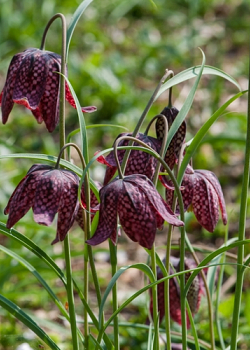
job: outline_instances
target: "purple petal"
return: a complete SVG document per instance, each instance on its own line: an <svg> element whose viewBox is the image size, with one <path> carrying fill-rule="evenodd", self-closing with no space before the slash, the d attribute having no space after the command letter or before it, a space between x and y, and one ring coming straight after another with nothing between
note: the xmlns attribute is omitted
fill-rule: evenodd
<svg viewBox="0 0 250 350"><path fill-rule="evenodd" d="M117 204L119 193L121 189L122 184L122 180L115 180L100 190L100 205L99 222L96 231L92 237L88 240L86 242L91 245L96 245L101 243L111 236L113 237L114 233L114 230L116 230L117 224Z"/></svg>
<svg viewBox="0 0 250 350"><path fill-rule="evenodd" d="M14 104L12 97L13 93L13 90L15 86L16 75L24 56L23 53L19 53L13 57L9 67L7 76L1 100L2 120L3 124L5 124L12 109Z"/></svg>
<svg viewBox="0 0 250 350"><path fill-rule="evenodd" d="M76 216L78 212L79 205L78 198L78 187L79 181L78 179L73 182L72 183L72 179L65 180L65 176L69 175L64 173L64 178L63 191L58 212L57 230L56 237L52 244L54 244L59 241L63 241L65 238L69 230L72 226L74 222Z"/></svg>
<svg viewBox="0 0 250 350"><path fill-rule="evenodd" d="M6 227L9 228L13 227L28 211L32 206L34 202L35 194L36 189L39 183L40 176L41 176L43 171L33 170L30 174L28 173L24 179L22 179L12 195L5 209L4 213L9 215Z"/></svg>
<svg viewBox="0 0 250 350"><path fill-rule="evenodd" d="M209 181L197 174L195 175L193 195L192 204L194 213L198 221L204 228L210 232L213 232L219 218L219 212L218 197L214 189Z"/></svg>
<svg viewBox="0 0 250 350"><path fill-rule="evenodd" d="M154 241L157 227L157 223L154 209L152 207L148 201L146 195L142 192L135 186L133 184L124 182L124 191L120 194L118 202L118 212L120 221L124 231L129 237L132 240L139 243L142 246L146 248L151 249Z"/></svg>
<svg viewBox="0 0 250 350"><path fill-rule="evenodd" d="M204 170L196 170L195 172L201 175L207 179L211 184L216 192L218 197L220 208L222 216L223 224L226 225L227 223L227 215L225 202L221 186L218 179L215 174L210 171Z"/></svg>
<svg viewBox="0 0 250 350"><path fill-rule="evenodd" d="M13 98L14 102L19 103L20 100L26 100L28 105L27 107L30 109L36 109L39 104L45 89L46 84L46 80L49 68L47 64L48 59L49 59L47 55L42 54L43 51L37 50L37 52L27 55L23 60L18 71L15 82L15 86L13 92Z"/></svg>
<svg viewBox="0 0 250 350"><path fill-rule="evenodd" d="M41 99L39 106L40 112L47 128L49 132L52 132L58 124L59 116L59 74L55 72L60 72L60 68L57 62L51 59L47 64L49 70L46 81L45 91Z"/></svg>
<svg viewBox="0 0 250 350"><path fill-rule="evenodd" d="M169 206L165 203L163 199L157 191L152 182L146 177L142 175L132 175L124 178L124 181L128 181L134 183L139 187L140 187L141 191L144 192L148 200L151 204L156 212L161 215L163 219L167 221L169 223L174 225L175 226L184 226L183 222L178 219L174 214Z"/></svg>
<svg viewBox="0 0 250 350"><path fill-rule="evenodd" d="M39 182L39 186L37 186L33 208L34 216L34 220L39 224L50 226L52 223L57 212L59 208L64 189L64 186L62 176L59 170L51 170L43 173L41 177Z"/></svg>

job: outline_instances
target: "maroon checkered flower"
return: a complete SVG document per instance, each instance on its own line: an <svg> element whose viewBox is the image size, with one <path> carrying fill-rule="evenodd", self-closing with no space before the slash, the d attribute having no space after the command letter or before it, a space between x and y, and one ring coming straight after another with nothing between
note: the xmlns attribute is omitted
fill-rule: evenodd
<svg viewBox="0 0 250 350"><path fill-rule="evenodd" d="M0 101L2 113L2 121L4 125L7 121L10 113L15 103L23 105L29 109L35 117L38 123L44 122L49 132L53 131L57 125L59 120L59 83L60 77L57 72L61 72L61 56L55 53L34 48L30 48L12 57L6 80L2 93L0 95ZM71 105L75 108L75 104L67 84L66 85L66 98ZM92 112L96 110L96 107L91 106L82 108L82 112Z"/></svg>
<svg viewBox="0 0 250 350"><path fill-rule="evenodd" d="M182 192L184 207L185 210L192 209L198 221L204 228L210 232L213 232L219 219L219 207L221 211L223 224L227 225L227 216L224 198L220 184L215 174L210 171L204 170L195 170L190 166L188 166L182 181L182 186L184 189ZM171 206L173 198L173 192L166 189L166 197L167 203ZM178 205L176 213L180 212L179 211Z"/></svg>
<svg viewBox="0 0 250 350"><path fill-rule="evenodd" d="M13 227L28 211L32 207L34 215L34 220L39 224L47 226L51 225L54 219L56 213L58 213L57 228L56 239L51 243L53 244L59 241L63 241L67 233L73 224L79 207L78 196L78 191L79 179L77 175L68 170L60 169L56 169L47 165L37 164L32 166L25 177L21 181L13 193L4 211L4 214L9 214L8 220L6 225L7 229Z"/></svg>
<svg viewBox="0 0 250 350"><path fill-rule="evenodd" d="M180 288L177 279L174 277L169 280L169 289L170 311L170 317L176 322L181 325L181 315L180 292ZM200 304L202 294L204 294L204 287L202 279L199 273L199 275L195 277L188 291L187 298L191 311L193 315L198 312ZM164 282L158 284L157 290L158 296L158 301L159 321L161 322L165 314L165 295ZM170 268L170 275L180 271L179 264L180 266L180 259L174 257L170 257L170 262L173 267ZM185 258L185 269L190 270L196 267L196 265L193 260ZM163 274L161 270L157 267L157 280L163 278ZM152 315L153 312L153 307L152 294L151 292L150 311ZM190 272L185 274L185 280L187 281L191 274ZM187 323L188 329L190 326L189 319L187 314ZM163 261L165 264L165 259Z"/></svg>
<svg viewBox="0 0 250 350"><path fill-rule="evenodd" d="M140 174L146 175L150 179L152 180L154 174L157 161L154 157L145 152L138 150L132 150L129 157L125 171L125 175ZM101 155L97 160L101 163L107 165L104 181L104 186L108 183L114 175L117 169L117 166L114 154L114 152L112 152L105 158ZM158 153L159 153L161 146L161 142L154 138L143 134L139 132L136 137L137 138L145 143ZM121 164L126 150L118 150L117 153L120 164ZM129 144L129 140L124 139L120 141L118 146L126 146ZM119 138L123 136L132 136L132 133L122 133L116 138L115 142ZM135 142L134 145L136 146L140 145Z"/></svg>
<svg viewBox="0 0 250 350"><path fill-rule="evenodd" d="M110 237L114 243L116 242L117 216L119 216L120 222L123 229L130 239L151 250L155 237L156 229L162 227L164 220L176 226L183 226L183 222L178 219L164 201L155 188L152 182L144 175L128 175L121 179L115 179L105 186L100 191L100 213L98 227L93 237L87 241L88 244L95 245L101 243Z"/></svg>

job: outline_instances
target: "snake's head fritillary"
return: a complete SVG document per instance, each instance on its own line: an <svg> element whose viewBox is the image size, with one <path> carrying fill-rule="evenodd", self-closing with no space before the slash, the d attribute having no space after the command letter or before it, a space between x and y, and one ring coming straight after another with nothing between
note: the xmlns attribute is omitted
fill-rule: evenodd
<svg viewBox="0 0 250 350"><path fill-rule="evenodd" d="M221 186L217 177L211 171L205 170L193 170L191 166L188 166L182 181L182 194L185 211L190 208L192 209L200 225L210 232L213 232L219 220L219 208L221 212L223 224L227 225L227 216L225 202ZM173 199L173 192L166 189L166 200L170 207ZM179 212L178 205L177 207L177 213Z"/></svg>
<svg viewBox="0 0 250 350"><path fill-rule="evenodd" d="M152 180L155 171L157 160L147 153L139 150L132 150L129 157L125 171L125 175L140 174L146 175L150 179ZM106 157L99 157L98 160L101 163L107 165L106 173L104 180L104 186L108 183L114 175L117 169L115 157L113 151ZM158 153L159 153L161 146L161 142L155 138L141 133L136 134L136 138L144 142L145 143ZM125 150L118 150L117 153L120 164L121 163L125 154ZM124 139L120 141L118 146L126 146L129 144L129 140ZM121 133L115 140L122 136L132 136L132 133ZM135 141L134 146L139 146Z"/></svg>
<svg viewBox="0 0 250 350"><path fill-rule="evenodd" d="M55 53L49 51L41 50L34 48L30 48L17 54L13 57L9 67L5 84L2 92L0 95L0 102L2 113L2 122L5 124L13 107L14 103L20 104L31 110L38 123L44 122L49 132L53 131L57 125L59 120L59 85L60 75L57 73L61 71L61 56ZM75 108L74 100L70 92L68 85L66 83L66 98L71 105ZM96 106L82 107L82 112L92 112L96 110Z"/></svg>
<svg viewBox="0 0 250 350"><path fill-rule="evenodd" d="M78 211L79 204L77 195L78 191L79 179L77 175L68 170L60 169L56 169L47 165L37 164L32 166L25 177L21 181L13 193L4 211L5 214L9 214L6 226L8 228L12 228L32 207L34 215L34 220L39 224L47 226L51 225L57 212L58 214L56 239L51 243L53 244L59 241L63 241L66 235L73 224Z"/></svg>
<svg viewBox="0 0 250 350"><path fill-rule="evenodd" d="M165 220L171 224L178 226L183 226L183 222L178 219L159 194L151 181L144 175L130 175L126 176L122 179L115 179L105 186L100 191L100 210L98 226L95 233L92 238L86 242L91 245L96 245L101 243L110 237L115 244L116 240L117 218L119 217L120 223L124 231L130 239L138 243L145 248L151 249L154 241L157 228L161 228Z"/></svg>
<svg viewBox="0 0 250 350"><path fill-rule="evenodd" d="M170 315L172 319L176 322L181 325L181 310L180 291L180 287L177 279L174 277L169 279L169 291L170 311ZM204 285L200 274L195 277L191 285L187 294L187 300L189 304L191 311L193 315L198 312L200 304L202 294L204 294ZM158 294L158 303L159 317L160 323L165 315L165 294L164 281L158 284L157 292ZM180 259L174 257L170 257L170 262L172 266L170 269L170 275L180 271ZM190 270L196 267L196 265L192 259L185 258L185 270ZM157 267L157 280L163 278L163 274L161 270ZM151 298L150 309L151 315L153 308L152 295L151 293ZM185 280L187 281L191 273L190 271L185 274ZM190 327L189 319L187 314L187 326ZM165 258L163 262L165 265Z"/></svg>

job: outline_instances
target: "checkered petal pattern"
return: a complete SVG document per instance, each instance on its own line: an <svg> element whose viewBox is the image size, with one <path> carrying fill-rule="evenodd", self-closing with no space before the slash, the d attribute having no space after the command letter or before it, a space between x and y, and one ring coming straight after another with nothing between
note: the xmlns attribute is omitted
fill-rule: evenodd
<svg viewBox="0 0 250 350"><path fill-rule="evenodd" d="M11 229L28 211L31 207L33 209L34 219L39 224L48 226L52 224L56 213L58 213L57 232L56 239L52 242L53 244L64 239L68 231L72 225L78 210L79 204L77 196L79 181L77 175L70 171L66 170L58 169L45 165L38 164L32 166L23 180L19 184L13 193L5 209L4 213L9 215L6 227Z"/></svg>
<svg viewBox="0 0 250 350"><path fill-rule="evenodd" d="M200 225L210 232L213 232L219 220L219 208L221 212L223 224L227 225L227 216L224 198L218 178L212 172L204 170L193 170L191 166L188 166L182 181L182 194L184 206L184 210L192 209ZM166 201L171 207L173 200L173 192L167 189L166 192ZM179 206L177 202L176 210L176 214L179 214Z"/></svg>
<svg viewBox="0 0 250 350"><path fill-rule="evenodd" d="M5 84L2 92L0 96L0 103L2 111L2 122L5 124L13 107L14 103L20 104L31 110L39 124L44 121L49 132L53 131L57 125L59 120L59 83L60 77L57 72L61 72L61 57L53 52L41 50L35 48L31 48L14 56L10 64ZM66 98L75 109L76 105L66 83ZM93 112L97 108L93 106L82 107L83 112Z"/></svg>
<svg viewBox="0 0 250 350"><path fill-rule="evenodd" d="M220 209L221 210L222 218L224 225L228 224L227 223L227 216L225 203L223 193L218 179L215 174L210 171L206 170L196 170L196 173L200 175L202 177L209 181L216 193L218 197Z"/></svg>
<svg viewBox="0 0 250 350"><path fill-rule="evenodd" d="M181 315L180 292L180 288L177 279L174 277L169 280L169 290L170 312L170 317L176 322L181 325ZM194 278L187 294L187 298L191 311L193 315L197 313L200 305L201 297L204 293L204 285L200 274ZM159 317L160 323L165 315L165 293L164 282L158 284L157 292L158 294L158 303ZM180 259L174 257L170 257L170 262L173 267L174 268L170 267L170 275L174 274L174 271L179 272L180 270ZM196 267L196 265L193 260L185 258L185 270L189 270ZM163 274L161 270L157 267L157 280L163 278ZM153 313L152 293L151 292L150 312ZM191 274L192 273L185 273L185 280L187 281ZM187 326L189 329L190 325L188 315L187 316ZM163 261L165 265L165 258Z"/></svg>
<svg viewBox="0 0 250 350"><path fill-rule="evenodd" d="M101 243L111 236L113 237L113 241L116 235L117 223L117 208L118 198L121 192L122 188L122 180L113 180L112 182L102 188L99 193L100 195L100 204L99 221L98 226L94 235L88 240L86 242L91 245L96 245Z"/></svg>
<svg viewBox="0 0 250 350"><path fill-rule="evenodd" d="M154 241L157 228L161 228L165 219L176 226L180 226L184 223L178 219L164 201L155 188L152 182L144 175L129 175L121 179L115 179L105 186L100 191L100 213L98 227L93 237L87 241L88 244L95 245L100 243L112 236L112 242L115 236L114 232L117 226L117 216L119 217L122 228L129 238L146 248L151 249Z"/></svg>
<svg viewBox="0 0 250 350"><path fill-rule="evenodd" d="M129 157L125 171L125 175L139 174L143 174L152 179L155 171L156 163L157 163L156 159L145 152L137 150L132 150ZM102 163L107 165L107 167L104 182L104 186L110 181L114 174L116 170L116 162L114 152L111 152L106 158L102 157L98 158L98 161ZM135 137L144 142L148 145L158 153L159 153L161 146L161 142L154 138L140 133ZM117 154L120 164L122 161L126 150L118 150ZM126 146L129 144L129 140L122 140L119 144L119 146ZM132 133L121 133L116 139L122 136L132 136ZM135 143L134 146L139 146L139 144Z"/></svg>

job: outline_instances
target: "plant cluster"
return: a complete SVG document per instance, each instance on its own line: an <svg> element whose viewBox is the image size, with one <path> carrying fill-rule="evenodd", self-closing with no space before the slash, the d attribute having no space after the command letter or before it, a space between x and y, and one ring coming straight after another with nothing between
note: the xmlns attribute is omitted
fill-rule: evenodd
<svg viewBox="0 0 250 350"><path fill-rule="evenodd" d="M36 276L70 325L72 337L72 349L77 350L82 346L86 349L119 349L119 314L131 301L144 292L150 291L150 302L147 319L144 326L149 329L148 348L157 350L162 346L159 326L164 319L164 347L169 350L177 348L188 349L189 343L196 349L215 349L215 342L211 291L207 282L207 271L225 260L225 252L234 246L239 248L231 348L236 350L241 290L244 272L249 260L244 261L244 245L248 242L244 236L244 229L249 156L246 152L246 161L239 235L238 240L213 252L200 262L185 230L185 212L192 210L200 225L209 232L213 232L219 220L220 211L223 223L227 225L227 212L221 186L215 174L208 170L193 169L192 158L201 141L211 126L230 104L245 92L240 92L232 97L210 117L193 139L186 142L186 117L190 109L201 77L205 73L221 76L239 87L236 81L223 71L205 65L205 56L202 51L202 65L188 69L175 76L173 72L166 70L133 131L119 134L110 149L99 151L89 160L87 132L83 113L95 112L95 106L81 107L67 74L66 62L68 58L70 41L79 18L91 1L85 0L80 5L73 17L67 30L64 15L58 14L52 17L45 29L40 48L30 48L12 57L0 100L3 125L7 122L15 102L28 108L39 123L44 122L49 133L55 132L59 124L59 155L34 155L34 159L46 162L33 165L12 194L4 211L8 218L6 224L1 224L1 233L18 241L44 261L64 283L67 293L68 303L66 308L40 274L24 259L10 251L4 251L20 262ZM57 213L57 232L52 244L59 244L63 241L66 266L66 275L40 247L12 227L28 212L31 207L37 224L50 226ZM69 232L75 221L84 233L84 287L82 291L76 283L72 271ZM133 241L144 247L150 257L150 263L140 263L118 269L116 255L119 248L119 236L124 233ZM117 298L119 277L129 268L138 268L148 277L145 286L119 307ZM99 277L95 265L92 246L96 246L109 239L112 278L103 296L100 289ZM0 305L31 329L52 349L60 348L50 337L31 317L10 300L0 294ZM207 298L211 340L209 345L198 337L193 316L198 312L202 294ZM45 40L48 35L50 26L58 17L62 23L62 55L45 50ZM172 86L191 78L195 78L194 84L180 111L172 106ZM144 133L140 131L149 110L158 97L169 89L169 105L151 120ZM68 135L66 142L65 99L77 110L80 129ZM168 228L165 256L162 261L156 252L155 237L164 226ZM95 160L106 166L103 184L97 183L90 175L89 169ZM89 305L89 268L92 275L99 312L96 317ZM171 237L175 226L180 230L179 258L171 256ZM77 321L74 303L74 292L78 294L84 307L82 332ZM178 345L171 337L170 317L181 326ZM107 320L105 316L105 303L112 290L112 314ZM82 165L82 170L71 162L71 147L76 150ZM78 132L81 136L81 144L72 143L71 138ZM225 349L219 321L217 325L221 348ZM164 187L165 199L160 195L157 186ZM153 125L155 129L155 137L147 135ZM106 328L112 324L113 333L111 338ZM191 327L192 337L187 338L187 330ZM8 155L17 158L23 154Z"/></svg>

